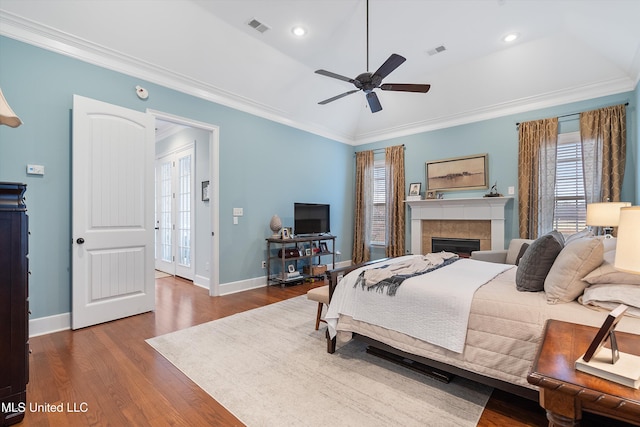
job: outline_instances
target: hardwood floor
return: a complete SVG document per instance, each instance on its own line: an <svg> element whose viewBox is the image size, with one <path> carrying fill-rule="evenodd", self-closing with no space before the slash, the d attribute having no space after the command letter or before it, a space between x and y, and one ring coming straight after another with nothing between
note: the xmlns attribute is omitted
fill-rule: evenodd
<svg viewBox="0 0 640 427"><path fill-rule="evenodd" d="M31 338L30 379L27 389L28 405L23 426L240 426L241 422L197 386L146 343L145 339L301 295L322 283L296 285L287 288L266 287L222 297L209 297L207 291L181 279L169 277L156 280L156 311L75 331L65 331ZM494 390L478 426L542 426L547 424L543 410L536 403ZM615 425L586 420L585 426ZM315 310L308 315L315 316Z"/></svg>

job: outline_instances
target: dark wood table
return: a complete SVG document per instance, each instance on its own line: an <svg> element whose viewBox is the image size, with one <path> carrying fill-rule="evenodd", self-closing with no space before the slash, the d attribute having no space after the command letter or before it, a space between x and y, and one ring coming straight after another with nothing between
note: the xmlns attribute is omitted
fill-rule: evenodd
<svg viewBox="0 0 640 427"><path fill-rule="evenodd" d="M538 353L528 377L528 382L539 387L540 404L546 411L550 426L579 426L583 411L595 413L640 426L640 390L624 386L574 369L575 362L586 350L596 334L598 328L555 320L548 320L545 329L542 341L539 346ZM640 335L616 332L619 351L640 355Z"/></svg>

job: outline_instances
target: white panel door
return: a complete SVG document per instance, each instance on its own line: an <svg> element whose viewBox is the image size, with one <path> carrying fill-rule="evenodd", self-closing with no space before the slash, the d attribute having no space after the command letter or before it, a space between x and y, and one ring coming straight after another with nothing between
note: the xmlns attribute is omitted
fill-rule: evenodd
<svg viewBox="0 0 640 427"><path fill-rule="evenodd" d="M151 115L75 95L73 99L72 188L72 328L76 329L150 311L155 308L154 254L154 136L155 118Z"/></svg>

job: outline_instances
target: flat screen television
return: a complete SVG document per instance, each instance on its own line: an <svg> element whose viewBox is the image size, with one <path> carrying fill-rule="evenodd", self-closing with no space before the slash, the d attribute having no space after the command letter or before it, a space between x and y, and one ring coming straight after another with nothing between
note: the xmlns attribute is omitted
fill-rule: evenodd
<svg viewBox="0 0 640 427"><path fill-rule="evenodd" d="M297 235L319 234L330 233L330 205L326 204L298 203L294 203L294 233Z"/></svg>

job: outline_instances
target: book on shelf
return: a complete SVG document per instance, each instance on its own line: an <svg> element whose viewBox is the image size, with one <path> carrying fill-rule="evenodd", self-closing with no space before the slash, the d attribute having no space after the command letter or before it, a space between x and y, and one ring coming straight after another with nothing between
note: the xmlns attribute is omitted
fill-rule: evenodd
<svg viewBox="0 0 640 427"><path fill-rule="evenodd" d="M600 348L598 352L587 363L581 356L575 363L575 368L580 371L590 374L630 387L640 389L640 356L619 352L619 358L615 363L611 363L611 349L605 348Z"/></svg>

